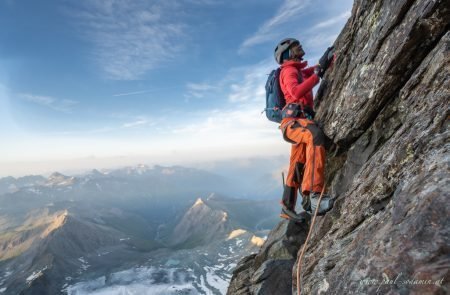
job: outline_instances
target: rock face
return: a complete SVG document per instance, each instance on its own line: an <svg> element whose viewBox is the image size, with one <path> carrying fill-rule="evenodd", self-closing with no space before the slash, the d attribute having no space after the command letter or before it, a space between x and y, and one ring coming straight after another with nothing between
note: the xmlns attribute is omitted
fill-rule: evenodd
<svg viewBox="0 0 450 295"><path fill-rule="evenodd" d="M324 131L334 143L329 153L327 164L328 191L338 198L334 209L316 222L302 265L301 282L302 294L449 294L450 251L449 218L450 214L449 195L450 142L449 137L450 58L450 2L417 0L381 1L356 0L354 5L352 15L335 43L338 58L332 70L327 73L317 95L317 119L324 124ZM291 266L285 259L295 259L308 229L291 224L286 232L283 221L271 234L259 254L245 259L237 266L227 294L296 294L296 278L297 261ZM290 244L292 256L270 256L267 244L287 246L283 241L293 236L297 237ZM292 289L285 286L275 292L269 293L281 281L290 282Z"/></svg>
<svg viewBox="0 0 450 295"><path fill-rule="evenodd" d="M298 249L303 243L306 238L307 225L298 225L287 221L283 221L278 224L270 233L267 239L258 254L244 258L236 267L227 294L289 294L292 288L291 275L293 265L294 265Z"/></svg>

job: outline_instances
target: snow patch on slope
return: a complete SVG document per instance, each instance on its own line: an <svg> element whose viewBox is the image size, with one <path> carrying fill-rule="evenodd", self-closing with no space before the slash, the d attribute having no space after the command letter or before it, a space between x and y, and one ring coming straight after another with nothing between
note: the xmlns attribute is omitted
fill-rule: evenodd
<svg viewBox="0 0 450 295"><path fill-rule="evenodd" d="M34 271L30 276L26 278L26 282L27 284L31 284L31 282L43 275L45 270L47 269L47 266L44 267L44 268L38 271Z"/></svg>
<svg viewBox="0 0 450 295"><path fill-rule="evenodd" d="M236 229L238 230L233 230L229 235L227 239L228 240L235 238L241 235L246 233L248 231L241 229Z"/></svg>

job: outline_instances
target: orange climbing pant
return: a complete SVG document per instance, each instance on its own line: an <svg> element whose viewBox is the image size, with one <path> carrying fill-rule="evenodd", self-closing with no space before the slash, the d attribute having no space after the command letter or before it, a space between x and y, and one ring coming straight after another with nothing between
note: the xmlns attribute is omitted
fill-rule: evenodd
<svg viewBox="0 0 450 295"><path fill-rule="evenodd" d="M301 185L302 194L307 195L311 192L322 192L324 181L325 153L325 136L323 132L314 121L306 119L283 119L281 126L284 139L292 144L289 167L283 199L285 205L292 208L295 207L297 191Z"/></svg>

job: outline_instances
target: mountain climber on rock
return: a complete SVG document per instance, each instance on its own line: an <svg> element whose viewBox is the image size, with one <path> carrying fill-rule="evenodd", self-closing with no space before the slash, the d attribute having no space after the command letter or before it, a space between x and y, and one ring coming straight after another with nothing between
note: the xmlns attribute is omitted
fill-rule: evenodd
<svg viewBox="0 0 450 295"><path fill-rule="evenodd" d="M288 38L281 41L275 49L274 55L277 63L281 65L281 70L279 78L279 84L286 100L286 105L282 111L282 119L280 128L285 140L292 144L289 169L282 199L282 212L280 216L284 218L299 220L305 220L306 212L313 213L319 207L318 215L322 215L331 210L334 200L324 194L319 205L319 197L324 188L325 144L325 135L314 120L313 101L313 87L318 84L326 71L333 62L333 47L328 48L317 66L307 67L307 62L302 60L305 53L300 42L292 38ZM301 188L303 212L296 214L295 208L297 199L297 192Z"/></svg>

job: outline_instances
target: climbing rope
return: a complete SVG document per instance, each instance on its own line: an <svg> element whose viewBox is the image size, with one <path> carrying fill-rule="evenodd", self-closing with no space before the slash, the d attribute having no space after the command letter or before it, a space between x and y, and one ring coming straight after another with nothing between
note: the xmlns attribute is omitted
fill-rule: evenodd
<svg viewBox="0 0 450 295"><path fill-rule="evenodd" d="M297 295L301 295L301 267L304 254L313 228L318 211L320 207L320 203L326 186L325 182L320 196L318 201L318 205L315 210L313 218L311 222L310 228L306 239L301 250L300 256L296 255L300 258L299 259L297 266Z"/></svg>

